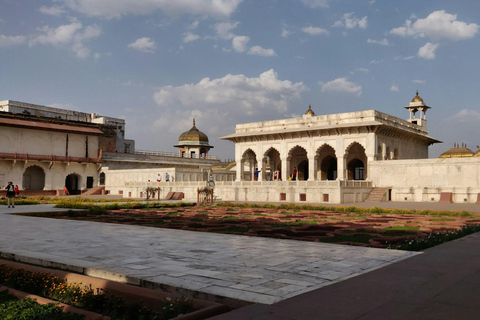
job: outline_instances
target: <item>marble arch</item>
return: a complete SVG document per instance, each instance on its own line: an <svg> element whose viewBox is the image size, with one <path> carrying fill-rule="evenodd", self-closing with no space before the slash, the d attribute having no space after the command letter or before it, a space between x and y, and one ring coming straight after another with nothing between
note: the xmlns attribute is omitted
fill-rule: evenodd
<svg viewBox="0 0 480 320"><path fill-rule="evenodd" d="M296 168L297 171L296 180L308 180L309 176L309 165L307 151L306 149L298 145L292 147L288 153L287 161L289 165L288 170L289 175L293 173Z"/></svg>
<svg viewBox="0 0 480 320"><path fill-rule="evenodd" d="M254 174L255 168L259 167L258 166L258 163L256 153L250 148L248 148L242 155L241 164L240 169L241 167L241 174L242 180L253 180L254 178Z"/></svg>
<svg viewBox="0 0 480 320"><path fill-rule="evenodd" d="M270 147L264 154L262 161L262 180L272 181L281 179L280 173L282 168L282 163L279 151L275 147ZM268 171L266 170L268 165Z"/></svg>
<svg viewBox="0 0 480 320"><path fill-rule="evenodd" d="M365 180L367 177L367 157L365 152L365 148L358 142L352 142L347 148L345 152L345 156L347 167L347 176L348 180Z"/></svg>
<svg viewBox="0 0 480 320"><path fill-rule="evenodd" d="M316 177L315 175L316 180L336 180L338 175L337 174L337 159L335 151L333 147L326 143L317 149L315 157L316 171L315 169Z"/></svg>

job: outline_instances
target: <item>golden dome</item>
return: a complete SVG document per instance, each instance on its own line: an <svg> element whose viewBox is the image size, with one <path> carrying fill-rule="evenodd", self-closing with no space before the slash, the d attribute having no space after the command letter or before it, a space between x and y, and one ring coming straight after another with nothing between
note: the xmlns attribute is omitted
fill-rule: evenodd
<svg viewBox="0 0 480 320"><path fill-rule="evenodd" d="M423 99L419 96L419 93L417 89L416 94L417 95L413 98L411 102L419 102L424 103Z"/></svg>
<svg viewBox="0 0 480 320"><path fill-rule="evenodd" d="M480 157L480 146L477 145L477 149L478 149L474 155L472 156L476 157Z"/></svg>
<svg viewBox="0 0 480 320"><path fill-rule="evenodd" d="M310 115L314 116L315 114L313 110L311 109L311 105L309 105L309 109L305 112L305 115Z"/></svg>
<svg viewBox="0 0 480 320"><path fill-rule="evenodd" d="M439 158L455 158L468 157L472 157L474 156L474 152L466 147L466 144L462 144L461 148L459 145L455 144L454 147L440 155Z"/></svg>
<svg viewBox="0 0 480 320"><path fill-rule="evenodd" d="M191 129L183 133L179 136L179 143L186 142L186 141L191 142L196 142L205 144L206 142L207 146L209 142L208 138L206 134L198 130L195 125L195 119L193 119L193 125Z"/></svg>

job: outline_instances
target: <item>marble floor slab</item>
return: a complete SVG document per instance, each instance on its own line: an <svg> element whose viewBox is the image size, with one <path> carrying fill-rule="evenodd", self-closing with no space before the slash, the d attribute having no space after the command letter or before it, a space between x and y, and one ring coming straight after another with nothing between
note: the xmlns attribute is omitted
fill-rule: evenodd
<svg viewBox="0 0 480 320"><path fill-rule="evenodd" d="M268 238L239 236L135 226L29 217L10 215L15 211L36 211L53 210L50 205L37 206L20 206L12 210L0 205L0 252L39 258L58 263L101 270L153 282L256 303L270 304L337 282L374 270L417 254L410 252L339 245Z"/></svg>

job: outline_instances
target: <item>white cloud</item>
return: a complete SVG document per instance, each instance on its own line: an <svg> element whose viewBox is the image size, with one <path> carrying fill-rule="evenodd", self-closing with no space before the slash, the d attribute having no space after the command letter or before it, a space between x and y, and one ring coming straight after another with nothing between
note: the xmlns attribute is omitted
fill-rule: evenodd
<svg viewBox="0 0 480 320"><path fill-rule="evenodd" d="M197 35L190 32L187 32L185 33L184 34L183 42L185 43L195 41L199 39L201 37Z"/></svg>
<svg viewBox="0 0 480 320"><path fill-rule="evenodd" d="M480 119L480 112L476 110L468 109L462 109L456 114L451 117L451 119L456 120L460 122L466 122L473 121L478 122Z"/></svg>
<svg viewBox="0 0 480 320"><path fill-rule="evenodd" d="M424 80L412 80L413 83L421 84L425 84L427 82Z"/></svg>
<svg viewBox="0 0 480 320"><path fill-rule="evenodd" d="M444 39L453 40L462 40L472 38L477 34L479 27L476 23L467 24L467 22L457 21L457 14L449 14L442 10L440 11L435 11L430 14L424 19L418 19L412 24L412 20L406 20L404 26L392 29L389 33L404 37L408 36L417 37L428 37L434 40L440 40Z"/></svg>
<svg viewBox="0 0 480 320"><path fill-rule="evenodd" d="M249 49L248 54L253 55L266 56L264 57L274 56L276 55L275 51L272 49L267 49L263 48L260 46L254 46Z"/></svg>
<svg viewBox="0 0 480 320"><path fill-rule="evenodd" d="M199 22L200 21L196 20L190 24L189 29L193 30L197 28L198 28L199 24Z"/></svg>
<svg viewBox="0 0 480 320"><path fill-rule="evenodd" d="M389 45L389 41L388 40L384 38L385 39L379 40L375 40L369 39L368 38L367 43L375 44L379 44L383 46L387 46Z"/></svg>
<svg viewBox="0 0 480 320"><path fill-rule="evenodd" d="M288 30L284 27L283 26L281 36L285 38L289 36L292 32Z"/></svg>
<svg viewBox="0 0 480 320"><path fill-rule="evenodd" d="M357 84L353 82L348 81L347 78L338 78L336 79L326 83L320 83L322 87L321 91L324 92L340 92L358 95L359 97L362 93L362 86Z"/></svg>
<svg viewBox="0 0 480 320"><path fill-rule="evenodd" d="M237 7L243 0L148 0L140 0L130 1L126 0L122 1L116 0L59 0L72 10L82 13L89 16L109 19L112 18L119 18L125 15L133 14L136 15L145 15L150 14L156 11L162 11L170 15L194 14L203 15L207 15L219 19L229 18L231 14L236 11Z"/></svg>
<svg viewBox="0 0 480 320"><path fill-rule="evenodd" d="M0 48L5 47L19 45L24 44L26 41L26 37L22 36L10 36L0 35Z"/></svg>
<svg viewBox="0 0 480 320"><path fill-rule="evenodd" d="M360 19L356 17L353 16L353 12L349 13L345 13L342 18L344 19L336 21L333 25L333 27L345 27L345 29L352 29L357 27L362 29L366 29L368 24L368 20L366 16Z"/></svg>
<svg viewBox="0 0 480 320"><path fill-rule="evenodd" d="M244 52L248 49L247 44L250 40L251 39L247 36L237 36L232 39L232 45L235 51L238 52Z"/></svg>
<svg viewBox="0 0 480 320"><path fill-rule="evenodd" d="M419 49L418 54L419 57L425 59L435 59L435 52L436 50L439 46L439 44L434 44L429 42Z"/></svg>
<svg viewBox="0 0 480 320"><path fill-rule="evenodd" d="M127 46L138 51L151 53L155 53L156 47L155 41L148 37L142 37L131 43Z"/></svg>
<svg viewBox="0 0 480 320"><path fill-rule="evenodd" d="M90 50L85 45L85 43L94 38L98 37L101 33L101 28L95 24L85 27L79 22L73 19L71 24L66 25L62 25L56 28L46 26L39 28L40 34L32 38L29 43L31 46L39 44L46 45L52 45L56 47L70 47L77 57L82 58L87 58L90 54Z"/></svg>
<svg viewBox="0 0 480 320"><path fill-rule="evenodd" d="M236 75L229 74L222 78L215 79L205 78L195 84L186 84L178 87L168 86L162 87L154 94L154 98L157 104L163 108L177 108L180 106L192 108L197 108L203 111L213 108L217 108L233 113L238 113L242 115L252 115L265 110L272 112L287 112L289 105L289 101L298 99L301 93L308 89L302 82L294 83L287 80L279 80L276 72L272 69L261 74L256 78L249 78L242 74Z"/></svg>
<svg viewBox="0 0 480 320"><path fill-rule="evenodd" d="M329 32L325 29L317 27L310 26L302 29L303 32L312 35L316 35L327 34L327 36Z"/></svg>
<svg viewBox="0 0 480 320"><path fill-rule="evenodd" d="M393 85L390 87L390 91L397 92L399 91L399 87L397 85Z"/></svg>
<svg viewBox="0 0 480 320"><path fill-rule="evenodd" d="M311 8L324 7L328 7L328 4L329 0L300 0L304 5Z"/></svg>
<svg viewBox="0 0 480 320"><path fill-rule="evenodd" d="M233 30L237 27L240 22L221 22L215 24L214 28L216 32L217 36L218 36L223 39L227 40L231 39L235 37L235 34L231 31Z"/></svg>
<svg viewBox="0 0 480 320"><path fill-rule="evenodd" d="M409 57L404 57L403 60L410 60L415 58L415 56L407 56Z"/></svg>
<svg viewBox="0 0 480 320"><path fill-rule="evenodd" d="M79 22L74 22L67 25L62 25L56 28L45 26L38 29L42 34L39 35L33 38L30 42L31 45L40 44L50 44L56 46L64 44L69 43L73 40L75 33L82 29L82 24Z"/></svg>
<svg viewBox="0 0 480 320"><path fill-rule="evenodd" d="M55 16L59 16L65 13L66 11L62 8L58 6L47 7L45 6L41 6L39 10L42 13Z"/></svg>

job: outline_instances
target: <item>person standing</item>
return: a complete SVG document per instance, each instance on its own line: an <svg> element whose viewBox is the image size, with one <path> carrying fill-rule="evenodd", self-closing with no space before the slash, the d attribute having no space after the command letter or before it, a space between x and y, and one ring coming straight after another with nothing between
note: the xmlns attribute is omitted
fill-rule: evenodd
<svg viewBox="0 0 480 320"><path fill-rule="evenodd" d="M297 175L297 170L295 166L292 173L292 180L295 181L296 181Z"/></svg>
<svg viewBox="0 0 480 320"><path fill-rule="evenodd" d="M170 174L169 176L168 171L165 176L165 181L168 182L170 181Z"/></svg>
<svg viewBox="0 0 480 320"><path fill-rule="evenodd" d="M19 189L18 185L15 185L14 191L15 189L15 195L18 196L19 194Z"/></svg>
<svg viewBox="0 0 480 320"><path fill-rule="evenodd" d="M7 190L6 197L7 195L8 208L12 207L12 208L16 207L14 205L15 192L15 188L12 182L10 181L6 187L5 189Z"/></svg>
<svg viewBox="0 0 480 320"><path fill-rule="evenodd" d="M161 182L162 178L159 172L156 179L157 182Z"/></svg>

